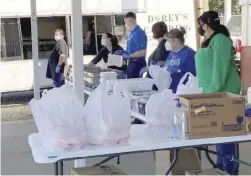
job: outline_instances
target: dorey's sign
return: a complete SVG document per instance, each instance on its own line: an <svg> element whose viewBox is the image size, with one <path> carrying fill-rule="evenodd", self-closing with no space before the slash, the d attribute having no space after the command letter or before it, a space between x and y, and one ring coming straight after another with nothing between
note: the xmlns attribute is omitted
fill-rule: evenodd
<svg viewBox="0 0 251 176"><path fill-rule="evenodd" d="M137 13L137 20L140 27L144 29L147 34L148 40L147 55L149 56L157 46L157 41L153 39L152 34L152 25L159 21L163 21L167 24L168 30L175 28L185 27L187 33L185 37L186 41L186 44L196 50L197 49L196 30L196 13L197 9L194 3L194 0L146 0L147 4L146 9L146 13Z"/></svg>

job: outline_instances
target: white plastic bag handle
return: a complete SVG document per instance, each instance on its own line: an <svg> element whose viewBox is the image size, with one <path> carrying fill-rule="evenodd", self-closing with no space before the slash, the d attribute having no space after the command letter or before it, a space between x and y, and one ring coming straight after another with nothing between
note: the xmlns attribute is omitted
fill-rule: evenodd
<svg viewBox="0 0 251 176"><path fill-rule="evenodd" d="M186 73L185 74L181 79L178 85L179 85L183 84L185 80L187 77L188 75L189 77L194 75L190 72L188 72Z"/></svg>

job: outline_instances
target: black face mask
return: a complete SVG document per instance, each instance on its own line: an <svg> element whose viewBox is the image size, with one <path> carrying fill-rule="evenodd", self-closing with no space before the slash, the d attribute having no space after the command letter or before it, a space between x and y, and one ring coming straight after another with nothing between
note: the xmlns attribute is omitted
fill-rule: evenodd
<svg viewBox="0 0 251 176"><path fill-rule="evenodd" d="M199 26L198 29L198 33L202 36L204 36L205 31L203 30L203 26Z"/></svg>

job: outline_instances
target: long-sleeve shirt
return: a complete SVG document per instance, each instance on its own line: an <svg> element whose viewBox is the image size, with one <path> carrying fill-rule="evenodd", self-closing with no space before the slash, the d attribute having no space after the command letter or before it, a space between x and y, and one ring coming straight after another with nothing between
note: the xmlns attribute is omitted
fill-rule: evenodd
<svg viewBox="0 0 251 176"><path fill-rule="evenodd" d="M92 58L92 62L94 65L101 61L103 58L103 60L106 64L108 61L108 57L109 53L113 54L117 51L119 50L123 50L123 48L121 46L117 45L118 46L114 46L112 49L112 51L110 51L105 47L102 48L99 52L94 58L93 60ZM123 64L122 67L110 66L108 68L120 70L124 70L125 71L127 67L127 65L125 64Z"/></svg>
<svg viewBox="0 0 251 176"><path fill-rule="evenodd" d="M171 75L172 79L172 83L171 84L170 89L172 89L175 94L179 83L181 79L187 72L191 72L194 76L196 76L195 65L195 58L194 60L195 51L191 48L187 46L185 46L180 50L176 52L170 52L166 61L165 66ZM185 83L187 82L187 78L184 82Z"/></svg>
<svg viewBox="0 0 251 176"><path fill-rule="evenodd" d="M199 84L203 89L204 94L205 93L226 92L230 92L234 93L239 94L241 89L241 83L239 73L238 75L236 64L234 58L234 52L231 39L223 34L216 34L211 40L206 48L202 48L197 52L195 57L196 59L196 69L197 77Z"/></svg>

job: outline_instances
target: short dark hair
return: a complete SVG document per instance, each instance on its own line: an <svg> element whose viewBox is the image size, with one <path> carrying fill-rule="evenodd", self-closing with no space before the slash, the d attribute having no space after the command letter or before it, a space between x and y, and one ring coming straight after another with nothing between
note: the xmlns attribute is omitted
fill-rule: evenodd
<svg viewBox="0 0 251 176"><path fill-rule="evenodd" d="M59 32L60 34L64 36L65 33L64 32L62 29L56 29L55 32Z"/></svg>
<svg viewBox="0 0 251 176"><path fill-rule="evenodd" d="M152 30L153 34L153 38L159 38L164 37L164 36L168 31L166 23L162 21L158 22L157 21L154 25L153 23Z"/></svg>
<svg viewBox="0 0 251 176"><path fill-rule="evenodd" d="M131 18L136 19L136 14L132 12L128 12L125 16L125 18Z"/></svg>
<svg viewBox="0 0 251 176"><path fill-rule="evenodd" d="M118 40L116 36L110 33L105 33L107 36L107 38L111 39L111 43L113 47L118 45Z"/></svg>

